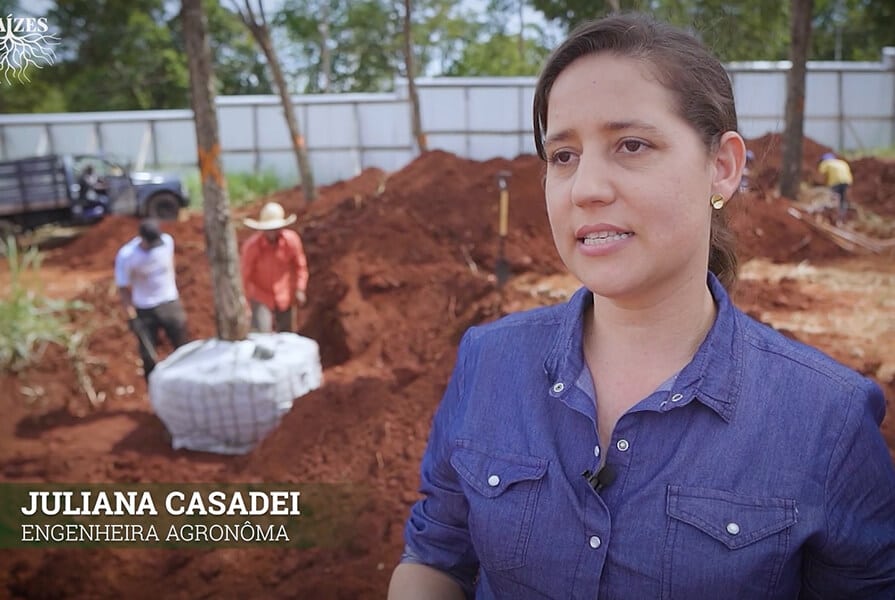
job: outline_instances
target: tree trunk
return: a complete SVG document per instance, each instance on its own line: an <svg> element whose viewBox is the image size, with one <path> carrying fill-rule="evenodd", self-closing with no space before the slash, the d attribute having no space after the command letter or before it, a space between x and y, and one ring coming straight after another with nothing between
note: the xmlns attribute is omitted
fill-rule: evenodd
<svg viewBox="0 0 895 600"><path fill-rule="evenodd" d="M331 52L329 46L330 31L329 22L330 16L328 3L324 3L323 8L322 20L319 26L319 30L321 37L320 47L321 55L321 63L320 70L323 80L321 88L321 93L329 93L331 82L331 75L332 67Z"/></svg>
<svg viewBox="0 0 895 600"><path fill-rule="evenodd" d="M780 195L796 200L798 194L801 175L806 79L806 66L810 40L813 0L791 0L790 30L791 34L790 54L791 66L787 81L787 96L785 110L785 130L783 140L782 166L780 180Z"/></svg>
<svg viewBox="0 0 895 600"><path fill-rule="evenodd" d="M620 12L621 8L620 7L620 1L618 0L606 0L609 5L612 12L616 13Z"/></svg>
<svg viewBox="0 0 895 600"><path fill-rule="evenodd" d="M260 21L255 15L248 0L245 0L245 11L240 10L240 15L244 23L249 29L265 56L269 66L281 100L300 175L303 193L306 203L312 202L316 197L313 174L310 166L305 139L301 134L300 126L282 69L270 37L269 31L262 7Z"/></svg>
<svg viewBox="0 0 895 600"><path fill-rule="evenodd" d="M403 27L405 68L408 84L408 93L411 105L411 119L412 133L417 144L418 150L422 153L428 150L427 140L422 128L419 97L415 81L412 32L412 0L404 0L404 20Z"/></svg>
<svg viewBox="0 0 895 600"><path fill-rule="evenodd" d="M198 158L204 203L204 225L207 254L211 268L217 335L221 340L234 341L246 339L249 329L249 320L239 267L239 255L235 232L230 219L226 182L221 171L219 132L215 104L214 81L211 64L211 55L206 30L205 18L200 0L182 0L183 32L190 76L190 95L196 130Z"/></svg>

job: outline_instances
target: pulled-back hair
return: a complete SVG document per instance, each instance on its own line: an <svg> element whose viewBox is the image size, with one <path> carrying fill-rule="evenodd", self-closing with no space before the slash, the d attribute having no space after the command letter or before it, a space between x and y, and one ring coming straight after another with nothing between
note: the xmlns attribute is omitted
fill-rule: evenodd
<svg viewBox="0 0 895 600"><path fill-rule="evenodd" d="M671 92L677 103L676 111L699 135L710 154L718 149L722 135L728 131L737 131L737 118L731 82L722 64L697 39L683 31L642 14L632 13L612 16L580 25L568 37L547 59L536 84L533 107L533 126L536 150L541 159L546 160L544 143L547 127L548 99L557 77L578 58L599 53L606 53L641 60L649 64L660 83ZM737 265L733 233L729 228L725 209L712 210L709 268L729 290L736 283Z"/></svg>

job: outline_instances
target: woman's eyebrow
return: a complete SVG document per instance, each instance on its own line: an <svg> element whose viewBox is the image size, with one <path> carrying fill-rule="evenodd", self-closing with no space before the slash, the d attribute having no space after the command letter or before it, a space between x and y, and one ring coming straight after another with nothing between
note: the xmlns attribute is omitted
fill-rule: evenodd
<svg viewBox="0 0 895 600"><path fill-rule="evenodd" d="M553 133L552 133L544 138L544 145L566 141L573 137L573 131L570 129L566 129Z"/></svg>
<svg viewBox="0 0 895 600"><path fill-rule="evenodd" d="M634 130L657 135L661 134L661 130L656 126L648 122L637 119L609 121L601 125L600 129L606 132L616 133L620 131ZM568 128L549 134L544 140L545 145L564 142L574 137L574 129Z"/></svg>
<svg viewBox="0 0 895 600"><path fill-rule="evenodd" d="M660 133L659 128L645 121L634 119L629 120L611 121L603 125L601 129L614 132L633 129L654 133Z"/></svg>

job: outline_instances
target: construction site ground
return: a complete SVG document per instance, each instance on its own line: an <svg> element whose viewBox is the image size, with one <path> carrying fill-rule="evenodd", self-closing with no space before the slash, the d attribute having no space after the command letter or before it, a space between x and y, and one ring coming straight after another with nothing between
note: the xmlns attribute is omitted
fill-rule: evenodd
<svg viewBox="0 0 895 600"><path fill-rule="evenodd" d="M42 548L0 551L0 598L382 598L402 548L403 525L410 505L417 499L418 469L431 418L453 366L458 340L467 327L517 310L564 300L579 284L566 274L553 246L543 201L542 164L532 156L476 162L438 151L426 153L396 173L367 169L354 179L320 188L320 198L308 207L297 189L283 190L272 197L300 216L296 226L304 241L310 267L309 303L299 314L300 333L318 341L325 370L325 386L297 400L278 428L248 455L227 456L172 449L164 426L153 413L139 367L136 345L119 310L111 268L116 250L136 233L136 220L113 216L82 232L68 243L46 250L40 273L26 273L29 282L48 296L82 301L92 308L71 311L72 326L86 335L80 377L63 349L49 345L35 365L19 372L0 374L0 482L112 483L117 482L280 482L347 485L357 501L344 504L350 528L311 548L127 549ZM741 276L734 298L746 312L875 379L885 391L889 412L882 429L891 450L895 446L895 255L889 245L895 221L895 162L871 158L852 161L856 182L850 191L855 210L845 230L880 244L869 249L809 223L829 218L809 191L795 204L803 209L802 220L789 213L793 201L776 196L781 139L769 134L747 142L757 157L749 191L736 196L729 210L740 248ZM191 214L164 227L176 240L177 276L193 339L214 337L214 312L202 214ZM498 171L509 170L510 214L505 254L512 276L500 290L493 275L498 256ZM805 139L803 179L810 180L819 155L829 149ZM256 212L262 201L233 213L239 241L249 234L238 218ZM5 262L0 268L0 289L7 289L10 275ZM85 375L93 387L95 407L84 390Z"/></svg>

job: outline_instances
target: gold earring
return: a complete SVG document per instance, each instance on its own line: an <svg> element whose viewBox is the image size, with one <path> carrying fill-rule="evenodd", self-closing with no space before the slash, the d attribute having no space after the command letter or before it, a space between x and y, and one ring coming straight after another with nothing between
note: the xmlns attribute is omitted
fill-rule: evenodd
<svg viewBox="0 0 895 600"><path fill-rule="evenodd" d="M723 195L718 193L714 193L710 198L710 203L714 209L721 209L724 205L726 201Z"/></svg>

